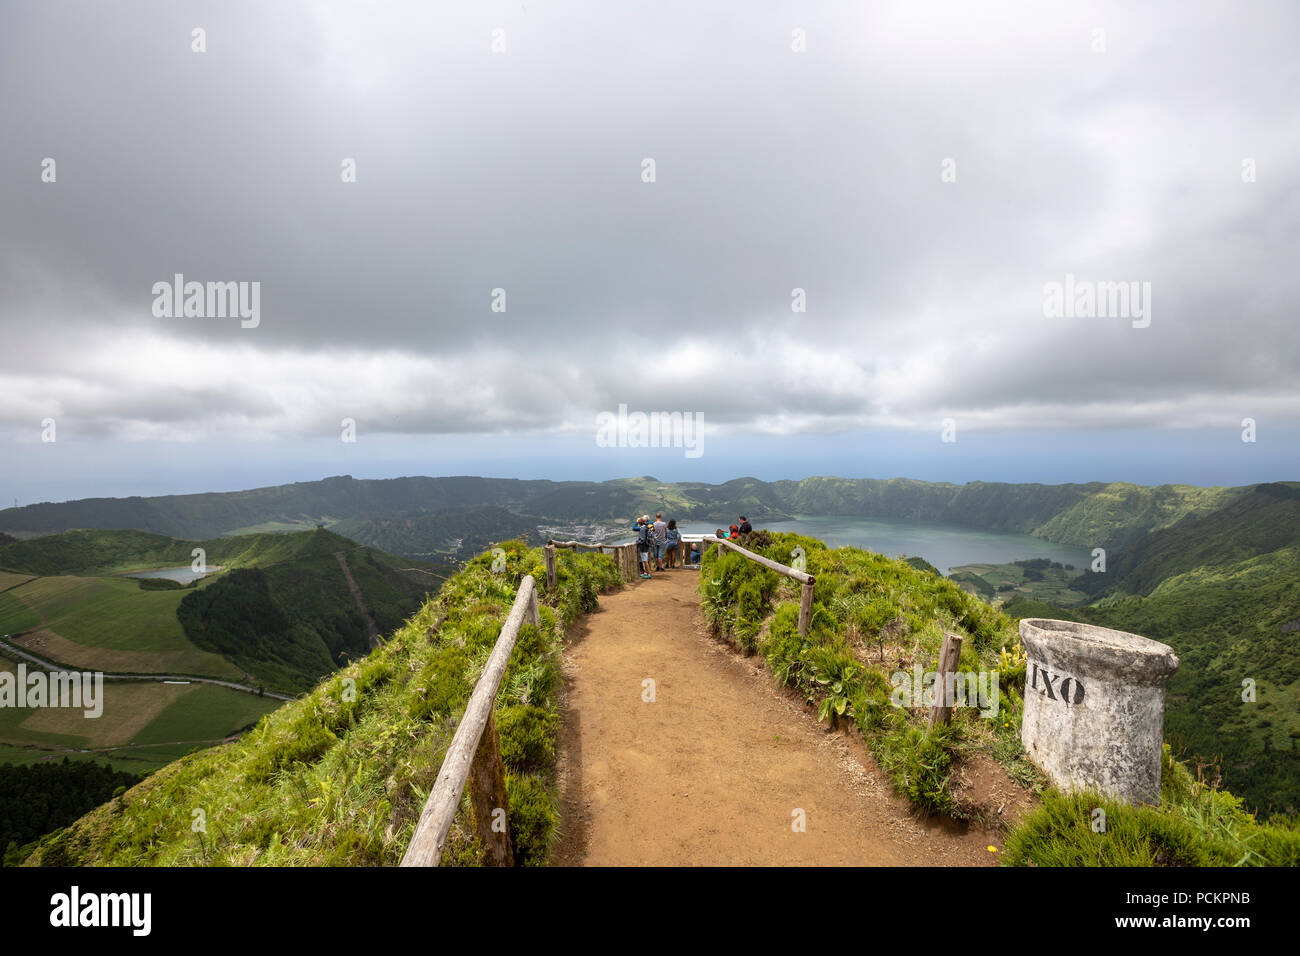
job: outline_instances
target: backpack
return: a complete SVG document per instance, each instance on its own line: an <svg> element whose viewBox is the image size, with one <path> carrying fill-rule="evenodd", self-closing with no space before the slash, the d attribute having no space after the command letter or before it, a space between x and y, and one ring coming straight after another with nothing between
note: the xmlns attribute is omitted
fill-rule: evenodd
<svg viewBox="0 0 1300 956"><path fill-rule="evenodd" d="M650 526L643 525L638 528L636 542L639 550L643 551L648 550Z"/></svg>

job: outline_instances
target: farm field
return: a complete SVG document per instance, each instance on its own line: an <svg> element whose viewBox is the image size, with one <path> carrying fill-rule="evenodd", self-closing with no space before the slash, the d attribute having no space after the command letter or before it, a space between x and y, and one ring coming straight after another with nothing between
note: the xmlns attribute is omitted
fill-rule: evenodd
<svg viewBox="0 0 1300 956"><path fill-rule="evenodd" d="M103 714L98 718L87 718L81 709L57 708L0 708L0 762L29 764L46 758L89 757L106 760L123 769L151 769L164 765L196 747L207 746L251 724L277 706L280 702L216 686L171 684L154 681L126 682L104 681ZM0 657L0 671L15 672L16 663Z"/></svg>
<svg viewBox="0 0 1300 956"><path fill-rule="evenodd" d="M31 579L33 575L4 571L0 571L0 594Z"/></svg>
<svg viewBox="0 0 1300 956"><path fill-rule="evenodd" d="M172 672L241 680L243 672L221 656L195 647L186 637L175 610L190 589L143 590L136 579L61 575L35 578L0 594L0 633L31 632L13 641L32 652L71 666L110 671L145 673Z"/></svg>
<svg viewBox="0 0 1300 956"><path fill-rule="evenodd" d="M0 634L11 634L37 627L40 622L39 616L30 608L10 592L0 592Z"/></svg>
<svg viewBox="0 0 1300 956"><path fill-rule="evenodd" d="M1022 563L992 564L974 563L951 568L948 577L960 586L981 598L997 605L1017 596L1035 600L1048 601L1064 608L1084 603L1089 599L1087 594L1073 588L1070 583L1084 571L1051 565L1041 568L1027 567Z"/></svg>

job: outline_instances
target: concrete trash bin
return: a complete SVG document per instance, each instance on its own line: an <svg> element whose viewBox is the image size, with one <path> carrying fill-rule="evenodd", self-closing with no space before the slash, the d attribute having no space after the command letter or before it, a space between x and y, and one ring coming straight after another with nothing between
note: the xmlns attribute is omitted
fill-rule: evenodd
<svg viewBox="0 0 1300 956"><path fill-rule="evenodd" d="M1159 804L1165 686L1180 664L1169 646L1137 635L1086 624L1048 619L1023 619L1018 626L1027 657L1021 740L1030 757L1061 790L1094 789L1131 803Z"/></svg>

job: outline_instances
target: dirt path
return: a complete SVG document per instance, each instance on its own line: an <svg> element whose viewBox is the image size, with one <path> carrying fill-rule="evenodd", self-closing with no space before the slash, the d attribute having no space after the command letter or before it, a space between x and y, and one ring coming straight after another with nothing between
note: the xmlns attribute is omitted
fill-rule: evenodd
<svg viewBox="0 0 1300 956"><path fill-rule="evenodd" d="M994 865L998 857L986 848L1001 841L950 823L919 822L903 800L895 797L859 740L825 731L799 703L782 692L758 659L743 659L709 635L696 595L697 572L678 569L601 598L601 608L576 624L566 649L563 753L560 762L562 834L551 861L558 865ZM806 832L792 829L796 809L805 813ZM646 679L654 680L654 702L643 701Z"/></svg>
<svg viewBox="0 0 1300 956"><path fill-rule="evenodd" d="M362 593L355 581L346 560L345 552L340 551L334 553L344 576L348 587L357 606L363 615L367 626L369 647L372 651L379 646L380 640L377 627L368 609L364 603Z"/></svg>

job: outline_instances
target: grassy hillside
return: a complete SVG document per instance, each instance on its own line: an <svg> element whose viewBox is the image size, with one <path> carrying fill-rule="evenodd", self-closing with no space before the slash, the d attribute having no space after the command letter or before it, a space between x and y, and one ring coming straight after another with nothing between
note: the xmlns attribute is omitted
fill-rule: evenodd
<svg viewBox="0 0 1300 956"><path fill-rule="evenodd" d="M193 548L203 548L208 565L224 567L254 567L331 554L356 547L356 542L325 530L292 534L268 533L202 540L181 540L163 535L126 529L94 530L82 529L19 541L0 548L0 567L10 571L42 575L70 574L103 575L165 567L191 566Z"/></svg>
<svg viewBox="0 0 1300 956"><path fill-rule="evenodd" d="M84 813L108 799L119 789L124 789L138 782L138 775L114 770L111 766L87 761L74 762L64 758L62 762L52 762L30 767L18 767L0 763L0 864L13 865L19 862L18 848L54 829L68 824Z"/></svg>
<svg viewBox="0 0 1300 956"><path fill-rule="evenodd" d="M808 572L816 576L815 601L807 639L797 633L799 590L786 579L732 552L707 551L700 578L703 607L711 625L745 652L762 654L778 683L795 689L816 706L821 719L851 721L861 730L880 763L904 795L920 808L960 817L974 814L948 787L954 760L986 756L1000 763L1011 778L1030 785L1038 779L1019 742L1019 706L1025 668L1003 675L999 713L986 719L969 710L959 711L950 725L927 732L919 693L904 706L894 706L892 675L919 666L923 672L933 671L945 631L963 635L961 670L998 670L1003 650L1018 643L1014 622L947 579L897 560L855 548L830 549L820 540L792 534L758 532L745 538L745 547L780 562L797 546L805 550Z"/></svg>
<svg viewBox="0 0 1300 956"><path fill-rule="evenodd" d="M542 551L508 541L506 571L493 574L490 554L478 557L448 581L382 648L320 683L309 695L274 712L238 742L185 757L60 831L41 840L29 862L47 865L347 865L396 864L404 853L473 684L493 646L524 573L542 582L542 627L525 626L504 679L495 711L510 798L509 824L518 862L544 863L556 828L555 751L558 725L559 643L564 628L583 612L594 609L599 590L619 586L619 575L610 556L563 554L556 589L546 590ZM462 814L453 827L443 864L476 864L480 851ZM206 832L193 829L194 810L203 810Z"/></svg>
<svg viewBox="0 0 1300 956"><path fill-rule="evenodd" d="M744 651L763 655L776 681L804 695L825 721L852 720L894 785L914 806L960 818L981 817L980 808L952 785L958 763L995 760L1010 779L1039 793L1040 806L1025 816L1006 837L1007 862L1025 865L1300 865L1300 826L1290 819L1261 824L1233 794L1207 786L1167 754L1161 807L1131 808L1094 795L1064 796L1050 787L1027 759L1019 740L1025 672L1014 622L948 580L854 547L831 550L813 538L761 532L747 538L744 545L779 562L798 545L806 551L808 571L816 575L816 599L808 638L798 636L798 592L783 578L734 553L707 553L699 582L705 611L713 626ZM919 700L893 699L893 673L934 669L945 630L964 636L960 671L999 671L999 703L994 714L958 708L950 725L929 729ZM1099 805L1107 809L1108 834L1094 833L1092 810Z"/></svg>
<svg viewBox="0 0 1300 956"><path fill-rule="evenodd" d="M1049 540L1089 547L1123 548L1149 532L1170 526L1188 517L1207 513L1222 506L1244 489L1208 488L1179 485L1147 487L1126 483L1112 483L1096 490L1075 504L1034 528L1031 533Z"/></svg>
<svg viewBox="0 0 1300 956"><path fill-rule="evenodd" d="M273 700L218 686L195 684L182 685L148 681L105 681L102 717L88 720L79 709L0 707L0 764L26 765L66 755L75 760L104 759L117 768L138 772L156 769L195 748L212 744L249 725L276 706ZM0 656L0 671L16 672L17 663Z"/></svg>
<svg viewBox="0 0 1300 956"><path fill-rule="evenodd" d="M132 530L77 530L0 546L0 565L37 577L12 576L15 583L0 594L0 632L9 633L41 628L18 640L28 650L69 665L132 673L177 673L245 680L248 674L272 690L302 692L343 662L369 653L372 623L380 634L396 628L446 576L434 566L359 546L327 530L185 541ZM208 563L226 570L189 587L106 575L146 568L189 565L194 547L204 548Z"/></svg>
<svg viewBox="0 0 1300 956"><path fill-rule="evenodd" d="M1147 595L1164 580L1202 569L1229 567L1251 557L1268 553L1300 542L1300 484L1272 483L1241 489L1225 497L1220 507L1188 514L1174 524L1157 529L1139 539L1110 563L1106 574L1093 577L1087 589L1097 596L1119 593Z"/></svg>
<svg viewBox="0 0 1300 956"><path fill-rule="evenodd" d="M1290 482L1255 486L1222 496L1220 507L1190 515L1140 538L1111 562L1106 573L1075 577L1070 586L1089 593L1091 604L1065 608L1041 601L1047 594L1029 595L1039 602L1011 601L1004 610L1018 616L1068 617L1139 633L1170 644L1180 657L1181 666L1170 685L1166 722L1167 736L1186 760L1204 764L1252 809L1264 815L1300 810L1300 659L1300 487ZM1248 685L1253 686L1254 700L1243 699Z"/></svg>
<svg viewBox="0 0 1300 956"><path fill-rule="evenodd" d="M682 520L730 523L741 513L768 522L796 515L858 516L933 521L989 530L1032 534L1063 543L1114 549L1187 516L1205 513L1229 499L1238 489L1093 483L1076 485L1009 484L976 482L960 485L916 481L821 477L771 482L744 477L718 485L662 482L648 476L601 482L560 482L466 477L357 480L346 477L226 493L48 503L0 510L0 529L28 534L80 528L132 528L181 538L207 538L256 530L301 530L323 523L365 544L410 555L444 551L448 538L473 536L445 533L448 522L459 522L485 542L520 532L520 519L530 515L547 522L624 524L636 515L661 510Z"/></svg>
<svg viewBox="0 0 1300 956"><path fill-rule="evenodd" d="M949 578L992 604L1013 599L1048 601L1063 607L1067 607L1086 602L1089 596L1078 587L1077 582L1081 575L1090 575L1089 569L1066 565L1043 558L1021 560L1002 564L971 564L950 568Z"/></svg>
<svg viewBox="0 0 1300 956"><path fill-rule="evenodd" d="M425 510L433 511L482 505L513 507L552 487L554 483L471 477L429 478L420 477L357 481L346 475L321 480L232 492L115 499L99 498L60 503L42 503L0 511L0 529L33 532L53 532L76 528L134 528L180 538L208 538L253 526L276 523L295 528L358 515Z"/></svg>
<svg viewBox="0 0 1300 956"><path fill-rule="evenodd" d="M331 530L358 542L390 553L457 562L477 554L499 540L522 537L532 533L544 520L536 516L516 514L500 506L483 506L435 513L413 512L360 516L344 519L332 525Z"/></svg>
<svg viewBox="0 0 1300 956"><path fill-rule="evenodd" d="M188 639L176 613L189 589L143 590L139 581L125 578L59 575L50 577L34 577L0 595L0 633L9 634L15 644L46 659L73 667L122 673L173 673L241 680L245 673L223 658L197 646Z"/></svg>

